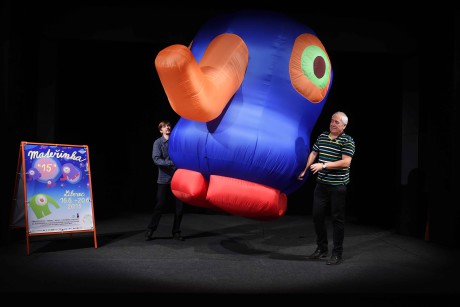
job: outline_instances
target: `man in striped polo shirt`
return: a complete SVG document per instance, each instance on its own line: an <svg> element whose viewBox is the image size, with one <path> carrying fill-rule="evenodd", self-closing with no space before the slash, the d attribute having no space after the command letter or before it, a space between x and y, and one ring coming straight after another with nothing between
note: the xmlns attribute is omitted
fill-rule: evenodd
<svg viewBox="0 0 460 307"><path fill-rule="evenodd" d="M327 228L325 222L327 205L330 205L333 225L333 246L331 258L326 262L329 265L341 264L342 260L344 235L345 212L347 185L350 180L350 167L353 156L355 152L355 143L352 137L344 133L344 131L348 123L348 118L345 113L338 111L333 114L330 123L330 131L323 132L318 137L308 158L306 166L297 179L302 180L309 168L313 174L317 174L317 183L314 192L313 209L312 213L316 235L316 239L317 247L314 253L307 258L312 259L319 259L327 257L328 253L328 249Z"/></svg>

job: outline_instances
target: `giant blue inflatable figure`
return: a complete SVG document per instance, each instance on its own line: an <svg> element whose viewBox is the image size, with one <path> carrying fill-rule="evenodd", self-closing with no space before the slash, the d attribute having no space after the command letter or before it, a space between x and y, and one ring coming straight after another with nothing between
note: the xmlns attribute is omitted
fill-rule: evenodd
<svg viewBox="0 0 460 307"><path fill-rule="evenodd" d="M275 12L247 10L216 17L207 22L196 35L190 46L172 45L160 51L155 60L155 65L170 104L174 111L181 116L170 135L169 154L178 168L172 180L172 192L186 203L253 219L265 221L277 219L285 213L287 206L287 195L297 190L304 182L297 179L305 166L310 150L311 133L323 108L332 83L333 72L330 60L324 47L314 31L307 26L284 15Z"/></svg>

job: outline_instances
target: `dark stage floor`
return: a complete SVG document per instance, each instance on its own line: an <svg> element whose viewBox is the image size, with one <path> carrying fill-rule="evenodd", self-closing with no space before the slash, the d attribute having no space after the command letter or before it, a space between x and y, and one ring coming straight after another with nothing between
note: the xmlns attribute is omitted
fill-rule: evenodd
<svg viewBox="0 0 460 307"><path fill-rule="evenodd" d="M287 294L296 294L331 297L377 298L383 300L394 298L456 297L460 292L460 283L457 278L460 272L459 259L460 251L412 237L398 235L391 231L347 222L344 249L344 262L337 266L328 266L325 261L309 261L304 257L315 250L314 234L311 216L285 216L274 222L260 222L233 216L195 213L184 215L182 226L185 242L171 240L172 214L164 214L154 240L148 242L144 241L144 231L151 214L128 214L123 217L96 221L98 248L94 248L93 234L62 235L30 237L30 256L26 255L25 237L13 234L11 242L0 247L1 291L10 294L43 292L48 293L109 293L256 294L270 295Z"/></svg>

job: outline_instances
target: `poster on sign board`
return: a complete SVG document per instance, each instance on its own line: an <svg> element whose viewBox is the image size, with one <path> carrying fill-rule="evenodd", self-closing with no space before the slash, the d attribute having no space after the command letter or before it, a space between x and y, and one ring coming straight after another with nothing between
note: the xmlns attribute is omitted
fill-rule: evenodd
<svg viewBox="0 0 460 307"><path fill-rule="evenodd" d="M22 147L23 164L22 169L27 208L26 221L29 235L40 233L56 233L91 231L95 228L93 211L88 151L87 146L28 143L23 142Z"/></svg>

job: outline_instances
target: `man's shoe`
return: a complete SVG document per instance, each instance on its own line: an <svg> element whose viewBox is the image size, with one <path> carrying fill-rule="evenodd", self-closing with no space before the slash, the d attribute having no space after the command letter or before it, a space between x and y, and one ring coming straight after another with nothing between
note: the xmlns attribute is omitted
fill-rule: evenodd
<svg viewBox="0 0 460 307"><path fill-rule="evenodd" d="M178 233L177 233L173 235L173 239L176 240L181 241L185 241L185 239Z"/></svg>
<svg viewBox="0 0 460 307"><path fill-rule="evenodd" d="M330 259L328 260L326 264L329 265L337 265L343 262L343 260L341 256L336 255L332 255Z"/></svg>
<svg viewBox="0 0 460 307"><path fill-rule="evenodd" d="M152 230L147 230L145 234L145 241L149 241L153 239L153 235L154 231Z"/></svg>
<svg viewBox="0 0 460 307"><path fill-rule="evenodd" d="M308 259L313 260L315 260L327 257L328 252L329 251L325 250L316 249L314 253L309 256L308 255Z"/></svg>

